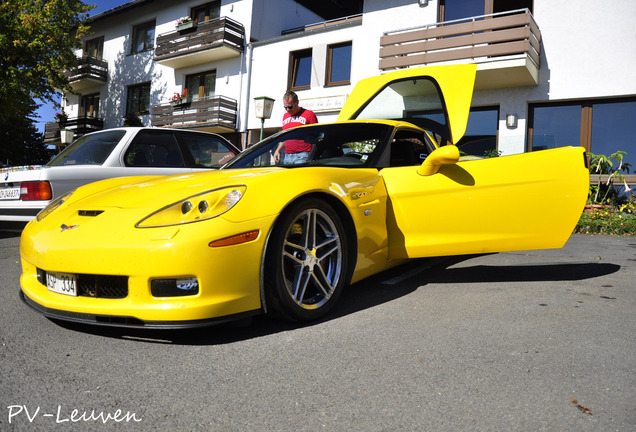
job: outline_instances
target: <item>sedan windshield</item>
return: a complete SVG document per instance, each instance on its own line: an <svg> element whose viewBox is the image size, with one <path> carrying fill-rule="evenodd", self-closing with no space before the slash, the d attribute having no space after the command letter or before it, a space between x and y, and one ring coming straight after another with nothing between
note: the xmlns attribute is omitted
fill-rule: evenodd
<svg viewBox="0 0 636 432"><path fill-rule="evenodd" d="M380 124L356 123L322 124L301 127L281 132L261 142L242 153L223 168L235 168L281 166L291 167L300 166L372 167L385 145L392 131L391 126ZM301 148L309 150L298 153L285 153L285 143L292 143L296 149L299 143L306 144ZM278 148L282 149L280 156L277 161L276 152Z"/></svg>
<svg viewBox="0 0 636 432"><path fill-rule="evenodd" d="M122 130L115 130L85 135L79 138L66 148L47 164L47 166L89 165L102 165L106 160L126 132Z"/></svg>

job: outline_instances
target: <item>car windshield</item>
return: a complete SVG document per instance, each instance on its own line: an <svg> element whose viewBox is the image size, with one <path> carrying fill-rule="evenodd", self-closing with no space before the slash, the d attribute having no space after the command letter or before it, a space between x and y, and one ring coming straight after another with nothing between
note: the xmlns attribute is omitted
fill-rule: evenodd
<svg viewBox="0 0 636 432"><path fill-rule="evenodd" d="M93 165L102 165L126 132L122 130L115 130L91 134L82 136L67 147L46 165L48 166Z"/></svg>
<svg viewBox="0 0 636 432"><path fill-rule="evenodd" d="M235 168L281 166L291 167L300 166L314 166L365 167L372 166L390 135L392 128L388 125L357 122L352 123L322 124L301 127L281 132L255 145L242 153L223 168ZM309 150L302 155L293 154L292 158L281 157L279 162L275 161L274 153L281 143L291 143L297 147L302 142L302 148Z"/></svg>

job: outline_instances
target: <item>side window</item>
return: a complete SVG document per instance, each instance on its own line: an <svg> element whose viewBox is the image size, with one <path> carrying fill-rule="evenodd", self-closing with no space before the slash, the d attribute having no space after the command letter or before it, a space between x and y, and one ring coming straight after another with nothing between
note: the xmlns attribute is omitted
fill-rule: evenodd
<svg viewBox="0 0 636 432"><path fill-rule="evenodd" d="M184 159L174 136L171 132L159 132L142 130L136 136L124 156L125 165L132 167L185 167Z"/></svg>
<svg viewBox="0 0 636 432"><path fill-rule="evenodd" d="M131 54L137 53L150 50L154 48L155 28L155 19L142 24L136 25L133 29L131 50Z"/></svg>
<svg viewBox="0 0 636 432"><path fill-rule="evenodd" d="M224 142L212 136L208 136L197 134L182 134L179 139L185 146L192 157L195 167L204 168L216 168L221 166L227 162L235 156L235 152L228 147Z"/></svg>
<svg viewBox="0 0 636 432"><path fill-rule="evenodd" d="M327 74L326 85L329 86L343 85L350 84L352 45L351 41L345 43L337 44L328 46L327 67Z"/></svg>
<svg viewBox="0 0 636 432"><path fill-rule="evenodd" d="M411 132L407 133L400 133L396 134L395 138L391 144L390 151L390 165L391 167L420 165L434 149L433 144L429 142L425 135L418 133Z"/></svg>
<svg viewBox="0 0 636 432"><path fill-rule="evenodd" d="M126 113L143 114L148 114L150 107L150 83L145 83L143 84L128 86L127 97Z"/></svg>
<svg viewBox="0 0 636 432"><path fill-rule="evenodd" d="M289 87L292 90L298 90L309 89L311 84L312 49L304 49L306 50L297 51L290 53L290 60Z"/></svg>
<svg viewBox="0 0 636 432"><path fill-rule="evenodd" d="M193 101L213 98L215 94L216 72L215 70L186 76L186 88L189 95Z"/></svg>

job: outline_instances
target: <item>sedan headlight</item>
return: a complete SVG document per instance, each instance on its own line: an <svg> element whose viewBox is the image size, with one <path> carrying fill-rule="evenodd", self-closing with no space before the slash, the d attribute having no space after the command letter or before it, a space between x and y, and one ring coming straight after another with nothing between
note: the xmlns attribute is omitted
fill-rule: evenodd
<svg viewBox="0 0 636 432"><path fill-rule="evenodd" d="M37 221L40 221L59 207L67 201L72 195L74 191L71 191L57 198L51 202L42 210L38 213L36 217Z"/></svg>
<svg viewBox="0 0 636 432"><path fill-rule="evenodd" d="M246 190L246 186L242 185L221 188L208 191L183 199L167 206L151 214L144 218L136 224L136 228L145 228L171 226L196 222L210 219L221 215L228 211L240 201Z"/></svg>

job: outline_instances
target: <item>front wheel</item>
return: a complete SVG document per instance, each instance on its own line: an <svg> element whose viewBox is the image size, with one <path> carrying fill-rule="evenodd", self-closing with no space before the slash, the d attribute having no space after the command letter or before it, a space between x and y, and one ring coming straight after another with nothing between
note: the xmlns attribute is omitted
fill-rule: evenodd
<svg viewBox="0 0 636 432"><path fill-rule="evenodd" d="M285 319L297 321L311 321L323 316L334 306L346 282L348 262L347 243L342 223L333 208L323 201L316 199L309 199L295 205L283 214L277 223L269 243L266 257L265 290L267 305L273 315Z"/></svg>

